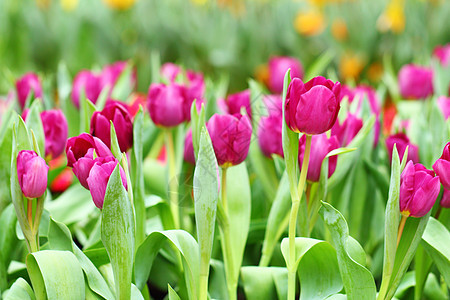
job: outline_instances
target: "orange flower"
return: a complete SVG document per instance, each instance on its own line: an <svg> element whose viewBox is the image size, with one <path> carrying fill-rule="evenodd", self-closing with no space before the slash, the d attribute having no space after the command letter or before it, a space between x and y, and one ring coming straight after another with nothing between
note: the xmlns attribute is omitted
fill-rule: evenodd
<svg viewBox="0 0 450 300"><path fill-rule="evenodd" d="M387 6L386 10L384 12L377 21L377 27L381 32L385 32L389 30L395 33L400 33L404 30L405 26L405 22L404 5L403 0L392 0Z"/></svg>
<svg viewBox="0 0 450 300"><path fill-rule="evenodd" d="M347 39L348 37L348 30L346 24L344 20L340 18L339 18L335 20L334 20L331 27L331 31L334 38L339 41L343 41Z"/></svg>
<svg viewBox="0 0 450 300"><path fill-rule="evenodd" d="M262 65L258 65L255 70L255 77L257 80L257 81L262 83L267 86L268 86L269 80L269 70L267 64L260 64Z"/></svg>
<svg viewBox="0 0 450 300"><path fill-rule="evenodd" d="M379 82L383 74L383 68L382 64L378 62L373 62L369 67L369 68L367 72L368 79L374 82Z"/></svg>
<svg viewBox="0 0 450 300"><path fill-rule="evenodd" d="M347 54L342 56L340 62L339 67L339 71L341 76L344 80L348 80L350 79L354 80L358 79L359 76L364 67L364 63L362 58L360 56L352 54Z"/></svg>
<svg viewBox="0 0 450 300"><path fill-rule="evenodd" d="M322 33L325 28L325 19L322 13L316 10L310 10L306 12L299 11L294 21L294 27L297 32L302 35L309 36L313 36Z"/></svg>
<svg viewBox="0 0 450 300"><path fill-rule="evenodd" d="M125 10L129 8L134 4L136 0L103 0L103 2L104 2L111 8L119 10Z"/></svg>

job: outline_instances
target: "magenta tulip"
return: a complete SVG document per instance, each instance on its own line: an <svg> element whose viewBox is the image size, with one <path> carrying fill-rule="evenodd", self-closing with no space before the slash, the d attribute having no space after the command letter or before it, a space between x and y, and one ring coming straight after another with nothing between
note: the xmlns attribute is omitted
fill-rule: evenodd
<svg viewBox="0 0 450 300"><path fill-rule="evenodd" d="M241 112L241 108L245 108L246 112L250 119L251 119L252 115L252 113L250 101L250 90L244 90L244 91L237 93L228 95L226 99L226 104L228 109L228 113L231 114L240 114Z"/></svg>
<svg viewBox="0 0 450 300"><path fill-rule="evenodd" d="M401 96L406 99L424 99L433 94L433 72L431 68L424 67L411 64L409 64L402 67L398 75L399 88Z"/></svg>
<svg viewBox="0 0 450 300"><path fill-rule="evenodd" d="M348 145L353 139L363 126L363 122L361 119L350 113L349 113L342 125L337 120L331 130L331 134L336 136L339 142L340 146L344 147Z"/></svg>
<svg viewBox="0 0 450 300"><path fill-rule="evenodd" d="M433 206L440 191L439 177L435 177L433 170L427 170L422 164L415 164L411 161L409 161L406 166L401 175L400 184L400 195L399 193L400 209L402 215L415 217L419 218L427 214Z"/></svg>
<svg viewBox="0 0 450 300"><path fill-rule="evenodd" d="M192 136L192 129L189 129L187 133L185 138L184 149L184 160L192 164L195 164L195 157L193 145Z"/></svg>
<svg viewBox="0 0 450 300"><path fill-rule="evenodd" d="M52 110L43 111L40 115L42 121L45 137L45 157L49 156L51 158L55 158L62 154L64 151L68 135L68 125L67 120L63 112L57 108Z"/></svg>
<svg viewBox="0 0 450 300"><path fill-rule="evenodd" d="M442 112L443 115L446 120L450 117L450 97L449 97L442 96L438 98L437 101L438 106Z"/></svg>
<svg viewBox="0 0 450 300"><path fill-rule="evenodd" d="M252 129L249 118L247 116L243 116L239 114L233 115L222 115L214 114L207 123L207 128L211 138L213 146L219 166L227 168L226 167L239 164L245 160L247 156L250 144L252 133Z"/></svg>
<svg viewBox="0 0 450 300"><path fill-rule="evenodd" d="M110 91L111 93L114 86L115 86L121 75L127 66L128 62L126 61L119 61L109 65L107 65L104 67L100 76L100 83L101 89L105 88L107 85L110 87ZM136 83L136 72L137 71L133 70L130 77L130 83L131 87L134 87Z"/></svg>
<svg viewBox="0 0 450 300"><path fill-rule="evenodd" d="M444 188L444 190L440 204L441 206L446 208L450 208L450 190Z"/></svg>
<svg viewBox="0 0 450 300"><path fill-rule="evenodd" d="M450 43L447 44L442 46L438 46L434 49L433 54L440 62L442 66L446 67L447 66L450 64Z"/></svg>
<svg viewBox="0 0 450 300"><path fill-rule="evenodd" d="M44 193L47 187L47 177L49 168L44 159L38 156L36 152L28 150L23 150L18 153L17 160L17 172L19 184L21 189L24 196L28 198L36 198L41 197Z"/></svg>
<svg viewBox="0 0 450 300"><path fill-rule="evenodd" d="M92 115L90 129L91 134L99 138L109 147L111 147L111 130L110 121L113 122L121 152L125 152L133 146L133 124L126 105L116 101L108 101L107 104L102 111L97 111Z"/></svg>
<svg viewBox="0 0 450 300"><path fill-rule="evenodd" d="M399 155L400 160L402 160L406 148L408 145L408 154L407 161L412 160L414 164L419 162L419 150L417 145L410 143L410 141L406 134L402 133L398 133L388 137L385 142L387 148L390 161L392 161L392 152L395 143L396 145L397 151Z"/></svg>
<svg viewBox="0 0 450 300"><path fill-rule="evenodd" d="M283 91L283 84L286 71L290 68L290 74L291 78L303 78L303 69L302 65L299 60L293 57L281 56L279 57L274 57L270 58L268 66L269 66L269 89L274 93L281 94Z"/></svg>
<svg viewBox="0 0 450 300"><path fill-rule="evenodd" d="M335 149L339 148L339 143L335 135L328 138L324 132L323 134L315 135L312 136L311 145L310 158L308 166L307 180L313 182L318 182L320 178L321 169L322 163L326 155L331 151ZM304 156L305 148L306 136L303 134L299 141L299 150L298 158L300 166L302 165ZM333 174L336 168L337 160L337 156L330 156L328 163L328 178Z"/></svg>
<svg viewBox="0 0 450 300"><path fill-rule="evenodd" d="M79 109L80 103L80 97L83 91L85 97L95 104L101 92L100 76L88 70L81 70L75 77L73 81L73 85L71 94L71 98L74 105Z"/></svg>
<svg viewBox="0 0 450 300"><path fill-rule="evenodd" d="M78 136L72 137L67 140L66 148L66 152L68 163L68 167L73 167L74 163L86 155L89 149L92 148L95 150L96 156L102 157L113 156L110 149L98 138L91 135L87 133L83 133Z"/></svg>
<svg viewBox="0 0 450 300"><path fill-rule="evenodd" d="M283 153L282 140L282 123L283 119L281 114L273 114L266 117L261 117L260 122L258 126L258 142L262 152L265 156L270 157L274 154L284 157Z"/></svg>
<svg viewBox="0 0 450 300"><path fill-rule="evenodd" d="M106 191L109 179L116 166L118 165L118 161L115 159L110 157L106 158L103 157L99 157L94 160L94 164L90 170L87 180L88 187L95 205L102 210ZM120 170L120 174L122 183L127 191L127 187L128 189L125 172L119 165Z"/></svg>
<svg viewBox="0 0 450 300"><path fill-rule="evenodd" d="M442 184L446 189L450 189L450 142L448 142L445 146L443 150L443 152L441 156L433 165L433 169L440 178Z"/></svg>
<svg viewBox="0 0 450 300"><path fill-rule="evenodd" d="M39 79L36 74L29 72L31 73L27 73L18 80L16 82L17 97L21 108L23 109L25 107L26 101L30 93L33 92L35 98L42 98L43 93L41 84Z"/></svg>
<svg viewBox="0 0 450 300"><path fill-rule="evenodd" d="M168 85L160 84L152 84L149 89L147 101L147 106L151 119L156 125L166 127L173 127L190 120L190 109L192 102L187 100L186 95L186 88L183 86L176 83L173 83Z"/></svg>
<svg viewBox="0 0 450 300"><path fill-rule="evenodd" d="M340 82L335 83L322 77L316 77L304 84L299 78L294 78L290 84L287 93L285 107L285 116L287 125L292 131L305 133L310 135L323 133L329 130L335 123L340 107L339 101L340 99Z"/></svg>

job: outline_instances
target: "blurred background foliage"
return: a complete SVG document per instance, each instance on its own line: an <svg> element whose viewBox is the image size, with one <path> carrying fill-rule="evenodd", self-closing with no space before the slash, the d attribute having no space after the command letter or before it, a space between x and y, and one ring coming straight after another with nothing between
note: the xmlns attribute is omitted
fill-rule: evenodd
<svg viewBox="0 0 450 300"><path fill-rule="evenodd" d="M199 70L214 78L224 73L229 74L231 92L246 88L249 76L264 79L266 70L264 65L272 55L289 55L299 58L307 69L322 52L329 51L332 60L326 75L334 74L339 80L376 83L383 74L383 57L390 57L396 71L405 63L413 62L427 64L433 47L450 42L450 22L446 22L450 13L450 1L400 0L379 1L363 0L343 1L317 0L303 1L281 0L216 0L0 0L0 94L6 93L13 85L14 79L28 71L36 71L46 78L55 73L59 62L65 61L72 76L82 69L97 68L117 60L133 59L138 71L138 90L146 93L150 80L150 69L151 52L160 52L162 62L170 61L182 64L188 68Z"/></svg>

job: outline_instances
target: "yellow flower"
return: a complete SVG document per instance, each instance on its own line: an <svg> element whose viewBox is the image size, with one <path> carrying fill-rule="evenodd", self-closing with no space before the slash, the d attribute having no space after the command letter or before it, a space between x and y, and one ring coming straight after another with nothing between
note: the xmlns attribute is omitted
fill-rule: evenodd
<svg viewBox="0 0 450 300"><path fill-rule="evenodd" d="M121 10L125 10L129 8L134 4L136 0L103 0L109 7L114 9Z"/></svg>
<svg viewBox="0 0 450 300"><path fill-rule="evenodd" d="M403 0L392 0L388 5L385 11L379 18L377 21L377 26L380 31L383 32L390 30L395 33L400 33L404 30L405 26L405 22L404 5Z"/></svg>
<svg viewBox="0 0 450 300"><path fill-rule="evenodd" d="M324 17L322 13L316 10L312 10L305 12L299 11L294 21L294 27L297 32L303 35L308 36L313 36L322 33L325 28L325 21Z"/></svg>
<svg viewBox="0 0 450 300"><path fill-rule="evenodd" d="M201 6L206 4L208 1L209 0L191 0L191 1L193 4Z"/></svg>
<svg viewBox="0 0 450 300"><path fill-rule="evenodd" d="M341 57L341 58L339 66L339 70L341 77L345 80L354 80L358 79L359 76L364 67L364 63L362 58L360 56L353 54L346 54Z"/></svg>
<svg viewBox="0 0 450 300"><path fill-rule="evenodd" d="M60 3L61 6L64 11L69 12L74 11L78 5L79 0L61 0Z"/></svg>
<svg viewBox="0 0 450 300"><path fill-rule="evenodd" d="M339 19L334 20L331 27L331 31L334 38L339 41L343 41L347 39L348 35L348 30L345 22L343 19L337 18Z"/></svg>

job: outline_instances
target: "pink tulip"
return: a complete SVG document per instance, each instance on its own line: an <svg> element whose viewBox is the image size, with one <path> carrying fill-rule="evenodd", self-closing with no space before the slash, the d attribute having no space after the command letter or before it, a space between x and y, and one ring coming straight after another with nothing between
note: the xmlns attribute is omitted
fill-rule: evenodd
<svg viewBox="0 0 450 300"><path fill-rule="evenodd" d="M444 190L440 204L441 206L446 208L450 208L450 190L444 188Z"/></svg>
<svg viewBox="0 0 450 300"><path fill-rule="evenodd" d="M36 198L41 197L44 193L47 187L47 177L49 168L44 159L38 156L36 152L27 150L23 150L18 153L17 160L17 172L19 184L21 189L24 196L28 198Z"/></svg>
<svg viewBox="0 0 450 300"><path fill-rule="evenodd" d="M45 157L49 156L54 159L64 152L65 147L68 135L68 125L67 120L64 114L61 110L57 109L43 111L40 115L42 121L45 137Z"/></svg>
<svg viewBox="0 0 450 300"><path fill-rule="evenodd" d="M390 161L392 161L392 152L395 143L399 156L401 162L406 148L408 145L408 154L407 161L412 160L414 164L419 162L419 150L417 145L410 143L410 141L406 134L402 133L398 133L388 137L385 142L387 148Z"/></svg>
<svg viewBox="0 0 450 300"><path fill-rule="evenodd" d="M314 135L312 136L311 145L310 158L308 166L307 179L308 181L317 182L319 181L320 177L322 163L326 155L331 151L335 149L339 148L339 143L335 135L328 138L324 132L323 134ZM299 151L298 158L300 166L302 165L304 156L305 148L306 136L303 134L299 141ZM333 174L336 168L337 162L337 156L330 156L328 164L328 178Z"/></svg>
<svg viewBox="0 0 450 300"><path fill-rule="evenodd" d="M439 177L435 177L433 171L426 169L422 164L415 164L411 161L409 161L406 166L401 175L400 186L400 193L399 197L401 213L406 216L410 216L419 218L427 214L433 206L440 191Z"/></svg>
<svg viewBox="0 0 450 300"><path fill-rule="evenodd" d="M269 63L269 89L274 93L281 94L283 91L283 84L286 71L290 68L290 72L291 78L296 78L303 79L303 69L302 65L299 60L293 57L281 56L279 57L274 57L270 58Z"/></svg>
<svg viewBox="0 0 450 300"><path fill-rule="evenodd" d="M110 88L110 92L111 94L112 90L116 84L120 77L123 72L127 66L128 61L119 61L109 65L107 65L104 67L100 76L100 85L101 89L105 88L108 85ZM134 70L131 74L130 80L130 84L133 88L134 87L136 83L136 71Z"/></svg>
<svg viewBox="0 0 450 300"><path fill-rule="evenodd" d="M363 122L361 119L350 113L349 113L342 125L337 121L334 125L331 130L331 135L335 135L338 140L341 147L347 146L350 143L360 130L363 126Z"/></svg>
<svg viewBox="0 0 450 300"><path fill-rule="evenodd" d="M252 129L249 118L247 116L243 116L239 114L233 115L222 115L214 114L207 123L207 128L211 138L213 146L219 166L226 168L233 165L238 165L246 159L251 141Z"/></svg>
<svg viewBox="0 0 450 300"><path fill-rule="evenodd" d="M228 113L231 114L240 114L241 112L241 108L245 108L246 112L250 119L251 119L252 115L252 113L250 101L250 90L244 90L244 91L237 93L229 95L226 99L226 104L228 109Z"/></svg>
<svg viewBox="0 0 450 300"><path fill-rule="evenodd" d="M433 169L440 178L440 180L445 189L450 189L450 142L448 142L444 147L443 152L441 156L433 165Z"/></svg>
<svg viewBox="0 0 450 300"><path fill-rule="evenodd" d="M20 106L22 109L25 107L26 101L30 93L33 92L35 98L42 98L43 93L41 83L37 75L31 72L27 73L18 80L16 81L16 85L17 95Z"/></svg>
<svg viewBox="0 0 450 300"><path fill-rule="evenodd" d="M411 64L409 64L402 67L398 75L399 88L401 96L406 99L425 99L433 94L433 72L431 68L424 67Z"/></svg>
<svg viewBox="0 0 450 300"><path fill-rule="evenodd" d="M83 90L85 97L95 104L101 92L102 87L101 86L101 80L100 76L88 70L81 70L75 77L73 81L73 85L71 94L71 98L74 105L79 109L80 103L80 97Z"/></svg>
<svg viewBox="0 0 450 300"><path fill-rule="evenodd" d="M433 54L436 58L440 61L441 65L445 67L449 65L450 61L450 43L447 44L442 46L438 46L434 49Z"/></svg>
<svg viewBox="0 0 450 300"><path fill-rule="evenodd" d="M340 99L340 82L335 83L322 77L315 77L305 84L298 78L293 79L290 84L287 92L285 108L285 116L287 125L293 132L300 132L311 135L324 133L330 129L335 123L340 107L339 101Z"/></svg>
<svg viewBox="0 0 450 300"><path fill-rule="evenodd" d="M450 97L449 97L442 96L438 98L437 101L438 106L442 112L445 119L447 120L450 116Z"/></svg>
<svg viewBox="0 0 450 300"><path fill-rule="evenodd" d="M192 129L189 129L187 133L185 138L184 149L184 160L190 163L195 165L195 157L193 145L192 136Z"/></svg>

